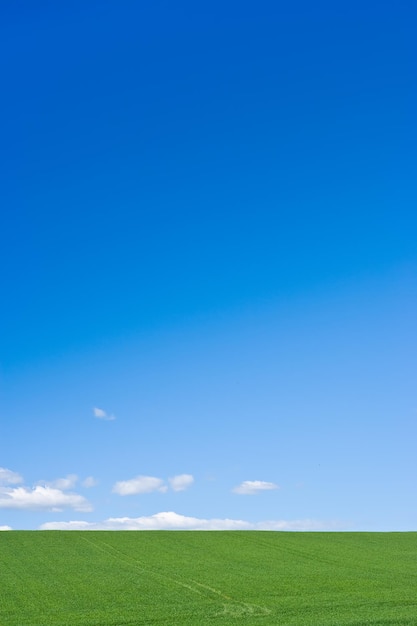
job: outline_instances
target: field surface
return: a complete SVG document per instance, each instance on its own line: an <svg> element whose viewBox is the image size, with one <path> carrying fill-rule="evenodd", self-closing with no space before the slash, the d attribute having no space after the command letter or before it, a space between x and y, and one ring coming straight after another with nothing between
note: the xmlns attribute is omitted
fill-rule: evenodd
<svg viewBox="0 0 417 626"><path fill-rule="evenodd" d="M417 625L417 533L319 533L150 531L112 532L13 531L0 533L0 626L127 626L161 624L171 625L240 624L316 626Z"/></svg>

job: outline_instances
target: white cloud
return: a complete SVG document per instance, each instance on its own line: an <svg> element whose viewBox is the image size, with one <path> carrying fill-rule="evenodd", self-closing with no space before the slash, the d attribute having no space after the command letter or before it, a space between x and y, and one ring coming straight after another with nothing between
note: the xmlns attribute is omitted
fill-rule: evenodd
<svg viewBox="0 0 417 626"><path fill-rule="evenodd" d="M5 468L0 468L0 485L2 485L19 484L23 482L23 478L17 473Z"/></svg>
<svg viewBox="0 0 417 626"><path fill-rule="evenodd" d="M43 524L39 526L39 530L100 530L105 529L104 525L102 526L99 524L92 523L85 521L71 521L67 522L48 522Z"/></svg>
<svg viewBox="0 0 417 626"><path fill-rule="evenodd" d="M27 487L4 488L0 490L0 508L19 509L37 509L60 510L64 508L72 508L78 511L92 511L91 504L82 496L75 493L66 493L59 489L47 485L45 486L38 485L31 489Z"/></svg>
<svg viewBox="0 0 417 626"><path fill-rule="evenodd" d="M41 486L45 486L64 491L66 491L74 488L78 480L78 476L74 474L70 474L63 478L59 478L53 481L47 483L43 482L39 483Z"/></svg>
<svg viewBox="0 0 417 626"><path fill-rule="evenodd" d="M82 496L76 493L67 491L74 488L78 478L75 474L68 475L64 478L59 478L53 481L38 483L32 488L19 484L23 482L23 478L17 473L4 468L0 468L0 509L44 509L54 511L60 511L65 508L70 508L80 511L91 511L92 508L89 502Z"/></svg>
<svg viewBox="0 0 417 626"><path fill-rule="evenodd" d="M271 482L259 481L244 481L239 485L232 490L235 493L242 495L255 495L263 491L270 490L274 490L279 488L279 486Z"/></svg>
<svg viewBox="0 0 417 626"><path fill-rule="evenodd" d="M93 413L96 418L101 419L105 421L112 421L116 419L115 415L111 414L108 414L107 412L100 408L96 407L93 408Z"/></svg>
<svg viewBox="0 0 417 626"><path fill-rule="evenodd" d="M184 491L193 484L194 480L193 476L189 474L181 474L168 479L171 487L175 491Z"/></svg>
<svg viewBox="0 0 417 626"><path fill-rule="evenodd" d="M9 526L7 525L4 525L0 526L0 531L9 531L13 529Z"/></svg>
<svg viewBox="0 0 417 626"><path fill-rule="evenodd" d="M112 491L122 496L149 493L156 491L163 492L167 492L167 487L162 479L156 477L146 476L137 476L137 477L124 481L115 482Z"/></svg>
<svg viewBox="0 0 417 626"><path fill-rule="evenodd" d="M91 488L97 485L98 483L98 482L94 477L90 476L89 476L81 483L84 488Z"/></svg>
<svg viewBox="0 0 417 626"><path fill-rule="evenodd" d="M125 517L119 518L109 518L102 522L71 521L67 522L48 522L41 525L39 530L258 530L291 531L308 531L333 530L340 526L334 522L323 522L316 520L284 520L268 521L253 523L242 520L228 519L208 519L184 516L173 512L162 512L153 515L134 518Z"/></svg>

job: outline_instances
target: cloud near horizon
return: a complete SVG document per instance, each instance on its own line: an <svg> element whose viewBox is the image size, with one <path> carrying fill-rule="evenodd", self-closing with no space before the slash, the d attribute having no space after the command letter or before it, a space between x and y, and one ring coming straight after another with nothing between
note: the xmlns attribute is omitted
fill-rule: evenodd
<svg viewBox="0 0 417 626"><path fill-rule="evenodd" d="M272 482L260 481L256 480L254 481L244 481L239 485L232 489L232 492L241 495L255 495L263 491L274 490L279 489L278 485Z"/></svg>
<svg viewBox="0 0 417 626"><path fill-rule="evenodd" d="M339 524L334 522L324 522L310 519L300 520L273 520L254 523L242 520L230 519L208 519L185 516L172 512L162 512L149 516L144 516L136 518L123 517L119 518L109 518L101 522L74 521L62 522L48 522L41 525L38 530L151 530L259 530L282 531L312 531L333 530L338 528Z"/></svg>

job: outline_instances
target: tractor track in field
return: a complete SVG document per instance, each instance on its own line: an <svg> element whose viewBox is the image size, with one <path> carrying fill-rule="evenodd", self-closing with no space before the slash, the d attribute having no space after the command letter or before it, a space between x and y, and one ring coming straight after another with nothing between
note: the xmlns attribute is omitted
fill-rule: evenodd
<svg viewBox="0 0 417 626"><path fill-rule="evenodd" d="M250 604L234 598L228 595L216 588L194 580L193 579L183 580L179 578L164 574L145 566L138 560L124 554L109 544L103 541L97 542L92 541L84 536L80 538L91 545L95 548L132 567L140 571L150 575L160 580L166 584L172 584L190 591L193 593L203 596L214 602L222 602L223 606L223 610L217 613L216 616L223 616L227 614L231 616L244 618L249 617L269 615L271 612L269 608L260 605Z"/></svg>

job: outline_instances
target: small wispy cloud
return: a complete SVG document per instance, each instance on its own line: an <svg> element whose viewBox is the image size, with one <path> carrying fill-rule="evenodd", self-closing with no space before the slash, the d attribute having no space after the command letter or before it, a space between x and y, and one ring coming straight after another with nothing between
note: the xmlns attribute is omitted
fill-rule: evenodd
<svg viewBox="0 0 417 626"><path fill-rule="evenodd" d="M194 477L189 474L181 474L168 479L170 485L173 490L177 492L186 490L188 488L192 485L194 481Z"/></svg>
<svg viewBox="0 0 417 626"><path fill-rule="evenodd" d="M150 476L138 476L128 480L116 482L112 490L115 493L122 496L148 493L155 492L167 492L167 487L162 479Z"/></svg>
<svg viewBox="0 0 417 626"><path fill-rule="evenodd" d="M4 468L0 467L0 485L6 485L19 484L23 482L23 479L21 475L11 470Z"/></svg>
<svg viewBox="0 0 417 626"><path fill-rule="evenodd" d="M279 489L278 485L272 482L260 481L257 480L253 481L244 481L239 485L235 487L232 491L237 494L242 495L255 495L260 493L260 492Z"/></svg>
<svg viewBox="0 0 417 626"><path fill-rule="evenodd" d="M156 492L166 493L168 490L168 486L165 481L166 480L157 477L140 475L130 479L116 482L113 487L112 492L122 496L142 494ZM168 481L169 485L173 491L178 492L183 491L190 487L194 481L194 477L190 474L181 474L169 478Z"/></svg>
<svg viewBox="0 0 417 626"><path fill-rule="evenodd" d="M81 485L85 488L91 488L97 485L98 483L98 482L93 476L89 476L82 481Z"/></svg>
<svg viewBox="0 0 417 626"><path fill-rule="evenodd" d="M70 474L63 478L59 478L53 481L39 483L41 485L64 491L67 491L74 488L78 480L78 476L74 474Z"/></svg>
<svg viewBox="0 0 417 626"><path fill-rule="evenodd" d="M95 407L93 409L94 418L95 417L104 421L112 421L116 419L116 416L113 414L109 414L101 408Z"/></svg>
<svg viewBox="0 0 417 626"><path fill-rule="evenodd" d="M279 520L252 522L236 519L221 519L217 518L207 519L181 515L171 511L157 513L153 515L134 518L125 517L119 518L109 518L101 522L74 521L64 522L48 522L41 525L39 530L264 530L287 531L316 531L341 529L341 522L327 522L309 519L297 520Z"/></svg>
<svg viewBox="0 0 417 626"><path fill-rule="evenodd" d="M0 526L0 531L8 531L12 530L12 527L11 527L7 525L4 525Z"/></svg>

